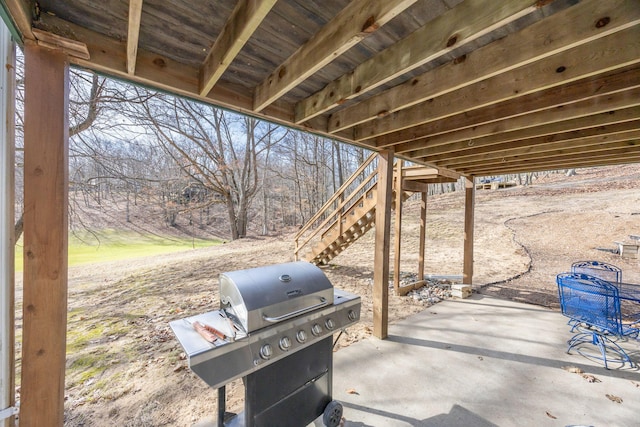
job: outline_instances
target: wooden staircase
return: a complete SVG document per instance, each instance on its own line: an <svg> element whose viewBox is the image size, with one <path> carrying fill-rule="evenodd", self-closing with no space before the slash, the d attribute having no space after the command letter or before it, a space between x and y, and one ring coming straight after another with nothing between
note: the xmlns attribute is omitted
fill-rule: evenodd
<svg viewBox="0 0 640 427"><path fill-rule="evenodd" d="M295 237L295 247L294 252L296 260L303 259L316 264L326 264L372 228L375 223L375 215L377 200L377 156L373 153L325 204L300 230ZM418 183L450 181L455 181L458 177L441 176L439 170L419 166L402 170L402 178L398 176L397 168L394 168L394 180L400 179ZM401 197L404 202L415 190L415 185L408 191L401 191L400 195L392 191L392 206L395 206L396 197Z"/></svg>

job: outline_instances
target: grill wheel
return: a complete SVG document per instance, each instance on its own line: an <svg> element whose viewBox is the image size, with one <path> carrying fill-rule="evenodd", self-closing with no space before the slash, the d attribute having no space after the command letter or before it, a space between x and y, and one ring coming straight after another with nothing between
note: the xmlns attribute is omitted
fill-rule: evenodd
<svg viewBox="0 0 640 427"><path fill-rule="evenodd" d="M343 412L343 407L338 401L332 400L326 407L324 411L323 418L323 422L326 427L338 427L341 421Z"/></svg>

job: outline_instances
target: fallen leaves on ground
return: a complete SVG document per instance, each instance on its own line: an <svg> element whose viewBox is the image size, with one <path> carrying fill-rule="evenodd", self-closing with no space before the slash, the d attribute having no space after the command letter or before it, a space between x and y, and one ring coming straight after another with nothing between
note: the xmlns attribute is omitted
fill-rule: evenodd
<svg viewBox="0 0 640 427"><path fill-rule="evenodd" d="M346 391L348 394L352 394L359 395L359 394L356 390L352 388L353 389L349 389Z"/></svg>
<svg viewBox="0 0 640 427"><path fill-rule="evenodd" d="M561 368L571 373L575 373L578 374L588 382L591 383L601 382L601 380L593 375L585 373L581 368L574 366L564 366Z"/></svg>
<svg viewBox="0 0 640 427"><path fill-rule="evenodd" d="M606 394L606 397L613 402L620 403L624 402L623 401L623 399L617 396L609 394Z"/></svg>
<svg viewBox="0 0 640 427"><path fill-rule="evenodd" d="M593 383L597 382L601 382L602 381L593 375L584 373L584 374L580 375L588 382Z"/></svg>
<svg viewBox="0 0 640 427"><path fill-rule="evenodd" d="M557 417L552 414L548 411L546 411L546 415L550 418L553 419L557 419Z"/></svg>
<svg viewBox="0 0 640 427"><path fill-rule="evenodd" d="M564 366L561 368L571 373L575 373L580 374L584 373L584 371L578 367L574 366Z"/></svg>

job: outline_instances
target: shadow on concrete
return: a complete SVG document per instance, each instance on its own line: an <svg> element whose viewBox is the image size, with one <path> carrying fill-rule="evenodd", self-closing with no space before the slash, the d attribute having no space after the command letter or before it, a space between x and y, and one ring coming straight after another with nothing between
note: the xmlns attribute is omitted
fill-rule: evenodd
<svg viewBox="0 0 640 427"><path fill-rule="evenodd" d="M455 404L447 414L440 414L427 419L419 420L406 416L351 403L342 402L344 406L358 411L365 412L391 420L406 422L408 425L416 427L456 427L463 426L486 427L497 427L497 425L492 423L459 405ZM351 421L347 420L344 425L346 427L378 427L356 421Z"/></svg>
<svg viewBox="0 0 640 427"><path fill-rule="evenodd" d="M567 365L567 361L559 360L528 355L496 350L443 342L415 338L396 335L389 335L388 341L449 351L458 352L490 358L494 358L560 369ZM599 375L632 380L638 380L638 367L632 368L614 370L596 366L572 362L571 365L580 368L584 371ZM628 352L631 358L634 359L637 355L633 352Z"/></svg>

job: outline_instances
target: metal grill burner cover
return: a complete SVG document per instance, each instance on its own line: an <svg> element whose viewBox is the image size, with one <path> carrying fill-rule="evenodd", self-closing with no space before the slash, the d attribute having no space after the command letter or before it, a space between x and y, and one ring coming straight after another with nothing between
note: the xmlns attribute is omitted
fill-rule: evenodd
<svg viewBox="0 0 640 427"><path fill-rule="evenodd" d="M222 309L229 309L235 314L243 329L250 333L272 325L332 304L334 300L334 293L332 285L320 269L311 264L304 262L298 262L223 273L220 277L220 300Z"/></svg>
<svg viewBox="0 0 640 427"><path fill-rule="evenodd" d="M332 362L333 334L357 322L360 316L360 297L334 288L320 269L306 262L296 262L223 273L220 277L220 309L169 323L188 356L190 368L210 386L219 389L218 426L239 427L275 426L282 427L304 427L322 415L326 426L338 426L343 410L339 403L332 400ZM225 420L225 384L242 377L245 387L245 407L243 413Z"/></svg>

